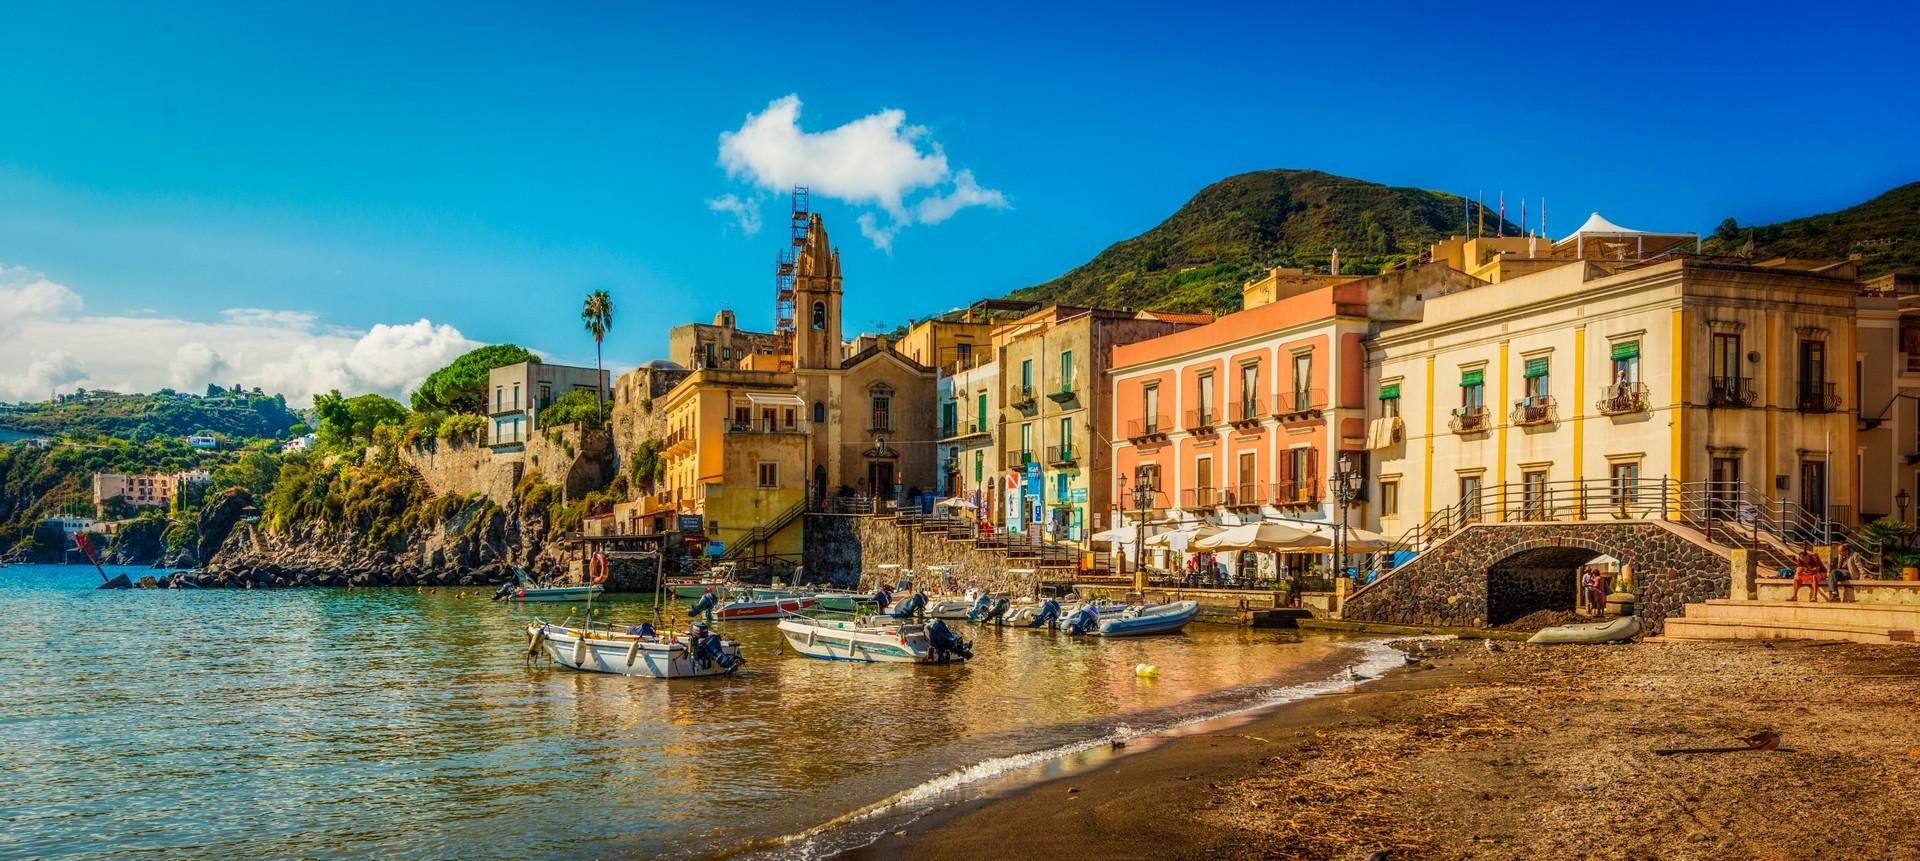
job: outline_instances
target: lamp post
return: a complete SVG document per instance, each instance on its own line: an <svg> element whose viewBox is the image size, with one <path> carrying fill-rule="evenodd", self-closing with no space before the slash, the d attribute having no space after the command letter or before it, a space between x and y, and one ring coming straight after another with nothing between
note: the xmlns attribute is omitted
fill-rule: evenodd
<svg viewBox="0 0 1920 861"><path fill-rule="evenodd" d="M1358 482L1364 478L1351 468L1351 464L1343 457L1335 474L1333 491L1340 510L1340 525L1335 544L1336 556L1336 576L1344 576L1346 568L1346 555L1349 505L1358 494Z"/></svg>
<svg viewBox="0 0 1920 861"><path fill-rule="evenodd" d="M1899 513L1899 519L1903 524L1906 522L1908 506L1912 498L1909 492L1903 488L1896 494L1895 499Z"/></svg>
<svg viewBox="0 0 1920 861"><path fill-rule="evenodd" d="M1144 470L1138 470L1132 495L1136 511L1136 542L1134 562L1134 592L1143 594L1148 585L1144 560L1144 534L1146 522L1146 513L1156 491ZM1126 478L1123 474L1120 478L1122 498L1126 496Z"/></svg>

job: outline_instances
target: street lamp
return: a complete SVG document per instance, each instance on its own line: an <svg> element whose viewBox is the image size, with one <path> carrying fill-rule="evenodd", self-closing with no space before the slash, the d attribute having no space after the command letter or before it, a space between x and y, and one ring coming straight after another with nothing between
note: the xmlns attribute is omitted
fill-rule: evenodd
<svg viewBox="0 0 1920 861"><path fill-rule="evenodd" d="M1895 499L1899 512L1899 519L1902 523L1906 522L1908 506L1912 498L1909 492L1903 488L1896 494Z"/></svg>
<svg viewBox="0 0 1920 861"><path fill-rule="evenodd" d="M1146 523L1146 513L1153 500L1157 488L1153 487L1148 474L1143 468L1136 472L1135 486L1132 495L1136 511L1136 544L1134 562L1134 591L1143 595L1148 585L1144 563L1144 535ZM1126 477L1124 473L1120 478L1121 495L1124 501L1126 494Z"/></svg>
<svg viewBox="0 0 1920 861"><path fill-rule="evenodd" d="M1333 492L1340 509L1340 521L1339 532L1335 542L1336 556L1336 576L1344 576L1346 570L1348 515L1350 504L1358 496L1360 485L1365 477L1352 468L1350 461L1341 457L1338 469L1335 474Z"/></svg>

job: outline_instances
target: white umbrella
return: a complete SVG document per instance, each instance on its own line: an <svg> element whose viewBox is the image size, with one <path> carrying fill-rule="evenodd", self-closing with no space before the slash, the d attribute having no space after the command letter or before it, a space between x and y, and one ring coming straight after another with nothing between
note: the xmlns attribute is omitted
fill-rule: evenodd
<svg viewBox="0 0 1920 861"><path fill-rule="evenodd" d="M1362 553L1381 552L1391 549L1396 542L1379 533L1350 526L1345 528L1345 539L1346 549L1351 552ZM1342 529L1337 524L1314 525L1312 532L1318 543L1313 549L1331 552L1335 550L1335 542Z"/></svg>
<svg viewBox="0 0 1920 861"><path fill-rule="evenodd" d="M1149 537L1145 542L1147 546L1166 547L1176 552L1184 552L1197 540L1202 540L1220 533L1222 528L1208 524L1203 524L1170 531Z"/></svg>
<svg viewBox="0 0 1920 861"><path fill-rule="evenodd" d="M939 507L961 509L974 509L978 507L975 504L968 500L962 497L953 497L940 500L934 503L934 507Z"/></svg>
<svg viewBox="0 0 1920 861"><path fill-rule="evenodd" d="M1211 536L1199 539L1195 544L1198 548L1211 551L1217 550L1288 551L1316 548L1324 542L1312 532L1283 524L1270 522L1255 522L1229 528Z"/></svg>

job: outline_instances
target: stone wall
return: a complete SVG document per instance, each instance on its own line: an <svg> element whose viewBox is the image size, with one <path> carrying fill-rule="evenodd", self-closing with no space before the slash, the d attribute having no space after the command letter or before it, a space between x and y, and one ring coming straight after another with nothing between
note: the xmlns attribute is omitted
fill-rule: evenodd
<svg viewBox="0 0 1920 861"><path fill-rule="evenodd" d="M497 456L486 446L471 442L456 443L445 440L436 440L427 447L400 449L400 457L415 468L436 496L483 494L499 506L506 507L512 498L513 490L522 473L522 461L517 455Z"/></svg>
<svg viewBox="0 0 1920 861"><path fill-rule="evenodd" d="M951 565L955 584L969 584L1012 597L1036 595L1038 591L1038 576L1009 573L1009 567L1021 567L1008 561L1001 553L976 548L971 540L952 541L939 533L924 533L901 527L893 518L850 515L808 514L806 518L805 563L809 582L823 575L831 575L835 583L869 590L881 583L880 564L900 564L925 573L934 565Z"/></svg>
<svg viewBox="0 0 1920 861"><path fill-rule="evenodd" d="M1640 599L1638 610L1652 633L1659 633L1667 617L1680 615L1686 603L1728 597L1731 586L1731 564L1728 552L1704 544L1663 521L1472 525L1348 598L1342 610L1343 619L1404 624L1487 626L1490 579L1496 582L1496 609L1509 616L1527 613L1523 599L1543 594L1538 571L1571 569L1599 555L1611 555L1631 565Z"/></svg>
<svg viewBox="0 0 1920 861"><path fill-rule="evenodd" d="M609 478L613 465L611 437L606 429L583 430L576 424L540 428L530 435L525 444L525 471L540 474L548 484L562 488L566 500L571 501L603 486Z"/></svg>

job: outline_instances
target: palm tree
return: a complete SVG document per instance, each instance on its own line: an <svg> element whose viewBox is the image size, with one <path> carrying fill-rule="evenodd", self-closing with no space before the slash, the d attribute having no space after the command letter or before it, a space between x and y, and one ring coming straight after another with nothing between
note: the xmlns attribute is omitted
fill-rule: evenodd
<svg viewBox="0 0 1920 861"><path fill-rule="evenodd" d="M604 337L611 325L613 314L613 305L609 294L605 289L592 291L586 299L581 314L586 330L592 334L596 344L596 382L597 400L604 410L604 386L599 385L598 379L603 372L601 350Z"/></svg>

